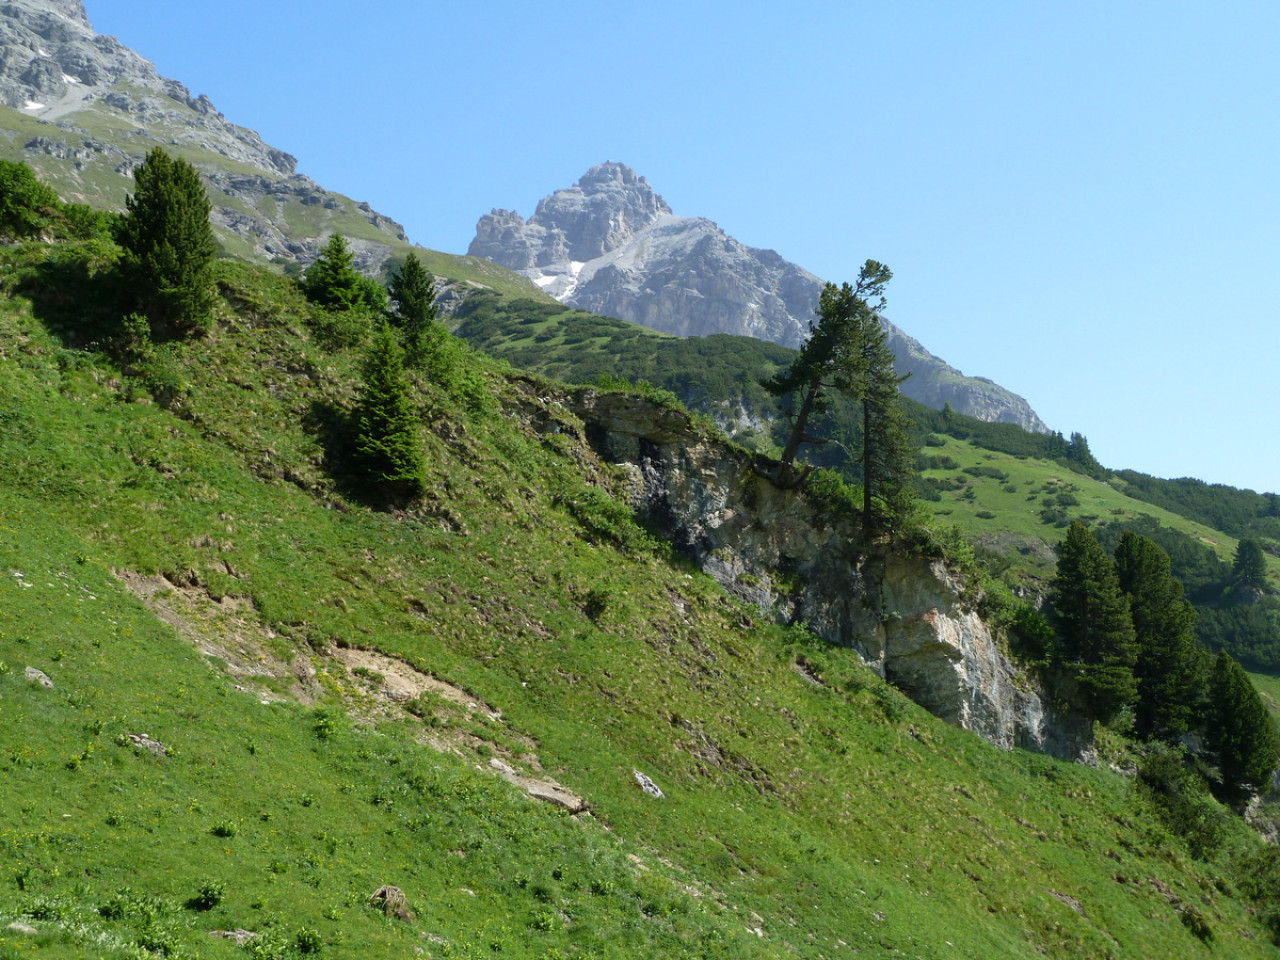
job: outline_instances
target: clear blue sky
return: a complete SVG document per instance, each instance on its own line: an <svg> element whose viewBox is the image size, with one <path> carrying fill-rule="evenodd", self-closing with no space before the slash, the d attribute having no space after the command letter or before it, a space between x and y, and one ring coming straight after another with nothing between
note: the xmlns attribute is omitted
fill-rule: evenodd
<svg viewBox="0 0 1280 960"><path fill-rule="evenodd" d="M625 162L644 175L680 215L707 216L745 244L771 248L827 280L850 280L868 256L892 266L888 316L949 363L1021 393L1054 430L1083 432L1104 465L1280 492L1280 453L1274 421L1280 396L1280 2L856 2L799 4L649 0L644 4L389 1L363 6L331 1L85 0L91 20L275 146L297 155L301 172L402 222L413 242L464 253L479 216L498 206L530 216L538 200L607 158Z"/></svg>

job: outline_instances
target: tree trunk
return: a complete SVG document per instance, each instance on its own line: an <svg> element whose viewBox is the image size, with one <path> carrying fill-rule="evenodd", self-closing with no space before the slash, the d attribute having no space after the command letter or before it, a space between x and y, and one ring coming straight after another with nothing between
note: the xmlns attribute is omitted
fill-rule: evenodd
<svg viewBox="0 0 1280 960"><path fill-rule="evenodd" d="M791 434L781 456L780 463L773 479L777 486L786 487L794 485L795 472L793 464L800 445L805 439L805 430L809 416L812 412L821 384L814 382L806 391Z"/></svg>

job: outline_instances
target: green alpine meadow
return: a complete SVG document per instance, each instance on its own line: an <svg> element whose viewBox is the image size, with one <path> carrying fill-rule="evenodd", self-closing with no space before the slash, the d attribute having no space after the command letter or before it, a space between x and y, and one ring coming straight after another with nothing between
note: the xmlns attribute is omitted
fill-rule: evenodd
<svg viewBox="0 0 1280 960"><path fill-rule="evenodd" d="M604 162L524 218L495 208L466 256L414 247L396 222L297 173L296 163L88 24L79 0L18 0L2 9L0 139L0 960L509 958L513 960L837 960L847 958L1127 960L1280 957L1280 496L1104 465L1083 433L1048 430L1021 396L947 366L883 317L903 278L874 258L829 283L672 209L628 166ZM710 329L746 276L760 304Z"/></svg>
<svg viewBox="0 0 1280 960"><path fill-rule="evenodd" d="M856 463L825 468L797 494L851 534L846 552L921 555L954 571L1013 659L1092 713L1089 749L1074 759L998 747L914 704L852 650L729 590L636 512L633 474L606 455L574 408L574 396L613 396L643 417L669 420L710 456L770 463L767 442L744 448L664 388L609 380L583 389L514 366L428 324L407 355L393 300L323 295L262 265L216 258L197 297L156 299L131 263L131 231L108 225L94 238L20 240L4 248L0 356L0 597L1 956L10 957L289 956L436 957L1272 956L1280 857L1264 838L1277 820L1255 768L1275 769L1274 721L1229 653L1187 680L1205 706L1157 723L1141 719L1130 603L1095 533L1132 516L1196 544L1212 540L1230 582L1231 536L1123 494L1123 484L984 440L975 420L926 437L917 471L911 506L877 500L875 528L866 532ZM1061 617L1093 589L1124 628L1116 655ZM1067 567L1035 552L1002 561L989 530L1016 544L1076 536L1082 559ZM1188 746L1164 728L1205 729L1210 715L1243 730L1230 744ZM1263 556L1260 587L1228 583L1218 591L1268 591L1274 557ZM1038 609L1014 596L1037 582L1049 601ZM1040 517L1050 490L1071 527ZM937 471L963 479L929 500ZM171 303L208 304L178 324Z"/></svg>

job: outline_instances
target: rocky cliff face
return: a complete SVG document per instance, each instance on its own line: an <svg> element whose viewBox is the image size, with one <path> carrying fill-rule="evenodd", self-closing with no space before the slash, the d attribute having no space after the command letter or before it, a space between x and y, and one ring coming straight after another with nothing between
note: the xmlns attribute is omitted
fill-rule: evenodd
<svg viewBox="0 0 1280 960"><path fill-rule="evenodd" d="M257 133L229 122L204 95L194 97L182 83L159 76L154 65L113 38L95 33L81 0L8 0L0 5L0 103L45 128L38 136L17 135L18 123L8 124L0 109L0 156L25 160L67 199L121 208L133 169L153 147L181 148L206 178L215 228L229 249L253 256L310 262L329 232L337 228L349 235L358 258L369 270L407 238L399 225L362 204L325 190L296 171L296 158L265 143ZM308 224L304 229L291 228L290 221Z"/></svg>
<svg viewBox="0 0 1280 960"><path fill-rule="evenodd" d="M1035 680L1018 669L976 611L975 598L939 560L861 550L853 523L827 518L795 490L783 491L757 476L748 455L724 449L699 433L684 414L635 397L583 390L564 402L586 423L588 440L602 457L631 471L633 500L652 525L731 592L782 622L802 622L826 641L854 648L870 666L936 715L1007 749L1015 746L1075 759L1090 751L1091 724L1054 706Z"/></svg>
<svg viewBox="0 0 1280 960"><path fill-rule="evenodd" d="M511 210L495 210L481 218L468 252L522 273L564 304L683 336L702 336L719 333L753 336L797 348L806 337L823 281L770 250L746 247L707 219L676 216L645 179L623 164L611 162L592 167L573 187L559 190L542 200L528 222ZM903 387L905 394L940 410L947 402L956 410L986 420L1012 422L1031 430L1047 430L1025 400L986 379L965 377L886 320L900 373L913 374Z"/></svg>

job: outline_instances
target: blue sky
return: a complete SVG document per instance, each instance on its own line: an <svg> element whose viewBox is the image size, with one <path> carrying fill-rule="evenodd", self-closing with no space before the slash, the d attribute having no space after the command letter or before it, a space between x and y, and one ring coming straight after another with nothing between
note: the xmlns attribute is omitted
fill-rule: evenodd
<svg viewBox="0 0 1280 960"><path fill-rule="evenodd" d="M475 4L390 0L361 9L331 0L197 3L180 0L86 0L89 19L274 145L297 155L301 172L402 222L414 243L464 253L479 216L498 206L530 216L538 200L607 158L625 162L645 176L679 214L708 217L745 244L771 248L827 280L851 280L868 256L891 265L888 316L950 364L1021 393L1054 430L1083 432L1104 465L1280 492L1276 370L1280 347L1280 4L1239 2L857 2L796 4L651 0L643 4L490 2Z"/></svg>

